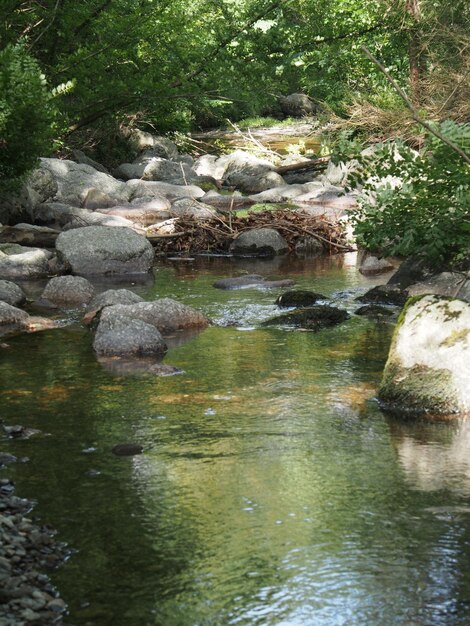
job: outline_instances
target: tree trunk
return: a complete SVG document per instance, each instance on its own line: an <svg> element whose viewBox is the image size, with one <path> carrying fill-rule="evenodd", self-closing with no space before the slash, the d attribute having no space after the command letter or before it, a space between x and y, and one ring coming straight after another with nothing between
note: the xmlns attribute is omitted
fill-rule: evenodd
<svg viewBox="0 0 470 626"><path fill-rule="evenodd" d="M411 101L415 106L420 104L421 98L421 82L423 66L421 43L420 23L421 15L419 0L406 0L406 10L412 20L412 26L408 48L410 80Z"/></svg>

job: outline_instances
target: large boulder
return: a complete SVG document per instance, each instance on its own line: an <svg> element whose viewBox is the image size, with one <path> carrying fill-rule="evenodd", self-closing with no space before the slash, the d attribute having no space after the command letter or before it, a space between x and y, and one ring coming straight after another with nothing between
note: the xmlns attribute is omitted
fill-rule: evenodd
<svg viewBox="0 0 470 626"><path fill-rule="evenodd" d="M176 163L167 159L157 157L153 157L148 160L136 163L125 163L119 166L114 172L117 177L124 180L139 179L150 181L161 181L179 185L187 185L196 174L194 170L185 163Z"/></svg>
<svg viewBox="0 0 470 626"><path fill-rule="evenodd" d="M172 217L192 217L198 219L210 219L216 216L217 212L212 207L190 198L181 198L172 202L170 213Z"/></svg>
<svg viewBox="0 0 470 626"><path fill-rule="evenodd" d="M142 202L125 206L115 206L111 208L101 209L97 209L96 213L102 214L108 216L113 216L127 220L132 224L137 224L144 227L155 223L161 220L167 219L171 214L170 209L171 205L169 201L164 198L160 200Z"/></svg>
<svg viewBox="0 0 470 626"><path fill-rule="evenodd" d="M177 199L187 197L195 199L201 198L205 193L201 188L195 185L178 185L160 181L149 181L137 179L132 179L127 181L126 185L130 195L131 202L139 198L153 198L164 197L171 201Z"/></svg>
<svg viewBox="0 0 470 626"><path fill-rule="evenodd" d="M2 335L6 329L11 330L15 328L24 328L26 327L30 316L26 312L3 301L0 301L0 327Z"/></svg>
<svg viewBox="0 0 470 626"><path fill-rule="evenodd" d="M226 155L219 157L210 154L206 154L201 156L194 162L193 167L194 170L198 176L209 176L217 180L219 180L223 178L227 164L228 156Z"/></svg>
<svg viewBox="0 0 470 626"><path fill-rule="evenodd" d="M68 229L94 225L98 226L126 227L130 228L134 227L134 223L124 217L117 215L109 215L96 211L78 208L67 204L56 202L51 202L38 205L35 210L35 222L56 229Z"/></svg>
<svg viewBox="0 0 470 626"><path fill-rule="evenodd" d="M379 258L375 256L371 255L365 257L360 266L359 272L367 276L377 275L378 274L390 272L394 269L394 265L388 260L384 258Z"/></svg>
<svg viewBox="0 0 470 626"><path fill-rule="evenodd" d="M62 232L56 240L56 249L59 260L64 262L74 274L127 274L148 272L152 266L154 258L154 251L147 239L128 228L120 228L101 226L91 226Z"/></svg>
<svg viewBox="0 0 470 626"><path fill-rule="evenodd" d="M72 155L73 159L78 163L88 165L92 167L98 171L102 172L106 174L110 174L110 172L102 165L96 161L89 157L81 150L76 149L72 151Z"/></svg>
<svg viewBox="0 0 470 626"><path fill-rule="evenodd" d="M42 168L36 168L28 177L20 191L14 194L8 193L2 193L0 196L0 223L14 224L20 221L31 221L34 214L34 210L37 205L54 197L57 192L57 183L49 170Z"/></svg>
<svg viewBox="0 0 470 626"><path fill-rule="evenodd" d="M179 330L194 328L204 328L209 324L209 320L202 314L191 307L168 298L164 298L149 302L142 302L134 304L109 306L102 310L100 321L100 326L103 319L105 322L115 318L119 319L138 320L155 327L163 334L167 334Z"/></svg>
<svg viewBox="0 0 470 626"><path fill-rule="evenodd" d="M16 307L22 305L26 300L26 296L23 290L18 285L13 282L6 280L0 280L0 301L5 302L10 305Z"/></svg>
<svg viewBox="0 0 470 626"><path fill-rule="evenodd" d="M0 278L4 279L21 280L40 278L47 276L49 269L48 261L54 256L50 251L38 248L33 248L25 247L15 244L0 244Z"/></svg>
<svg viewBox="0 0 470 626"><path fill-rule="evenodd" d="M421 282L410 285L407 289L410 296L414 296L430 294L452 297L457 297L470 303L470 276L468 275L456 272L443 272L432 276Z"/></svg>
<svg viewBox="0 0 470 626"><path fill-rule="evenodd" d="M113 316L102 316L94 338L93 347L98 356L104 356L163 356L167 350L166 344L161 334L154 326L139 319L130 319L126 316L119 316L115 310Z"/></svg>
<svg viewBox="0 0 470 626"><path fill-rule="evenodd" d="M54 200L77 207L82 206L90 189L97 189L106 194L114 200L116 204L121 204L129 200L130 191L126 184L105 173L97 171L95 168L85 164L79 164L72 161L49 158L41 158L41 168L49 171L52 175L54 180L57 185L57 190Z"/></svg>
<svg viewBox="0 0 470 626"><path fill-rule="evenodd" d="M71 307L89 304L95 293L93 285L85 278L77 276L60 276L51 278L44 289L40 299L45 302L58 306Z"/></svg>
<svg viewBox="0 0 470 626"><path fill-rule="evenodd" d="M401 316L396 328L379 391L379 397L384 407L396 411L414 414L449 415L470 412L470 304L461 300L429 295L416 299L410 299Z"/></svg>
<svg viewBox="0 0 470 626"><path fill-rule="evenodd" d="M241 150L236 150L229 155L224 159L225 169L222 177L227 184L230 184L231 177L237 174L242 174L250 176L257 176L274 170L274 165L270 162L257 157L248 152ZM284 180L280 184L284 184Z"/></svg>
<svg viewBox="0 0 470 626"><path fill-rule="evenodd" d="M251 174L243 172L234 172L225 178L225 184L229 185L246 194L257 194L272 188L276 188L284 185L284 180L281 175L273 171L266 171L258 174Z"/></svg>
<svg viewBox="0 0 470 626"><path fill-rule="evenodd" d="M384 304L402 307L406 302L408 298L408 292L400 289L394 285L387 284L385 285L379 285L372 288L365 293L355 298L356 301L367 304Z"/></svg>
<svg viewBox="0 0 470 626"><path fill-rule="evenodd" d="M288 201L308 193L317 191L318 195L326 188L320 183L310 182L308 183L287 185L289 184L283 184L278 187L274 187L250 196L251 200L255 203L280 203Z"/></svg>
<svg viewBox="0 0 470 626"><path fill-rule="evenodd" d="M317 105L313 102L311 98L305 94L299 93L294 93L280 98L280 104L282 112L286 117L302 117L315 114L318 109Z"/></svg>
<svg viewBox="0 0 470 626"><path fill-rule="evenodd" d="M405 289L410 285L424 280L432 273L425 259L417 257L409 257L404 260L397 270L390 278L387 284L392 285L397 288Z"/></svg>
<svg viewBox="0 0 470 626"><path fill-rule="evenodd" d="M178 157L178 150L176 144L166 137L158 136L152 134L138 129L133 129L130 134L129 141L131 146L137 154L143 153L146 151L152 155L150 156L157 156L166 159L174 159Z"/></svg>
<svg viewBox="0 0 470 626"><path fill-rule="evenodd" d="M288 251L288 245L285 239L275 229L267 228L260 228L243 232L231 243L230 250L234 255L269 256L274 256L283 254Z"/></svg>

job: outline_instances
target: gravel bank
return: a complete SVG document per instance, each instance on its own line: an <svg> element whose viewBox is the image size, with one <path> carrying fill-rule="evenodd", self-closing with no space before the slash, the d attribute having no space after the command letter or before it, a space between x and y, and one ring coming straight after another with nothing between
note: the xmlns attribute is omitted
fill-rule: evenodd
<svg viewBox="0 0 470 626"><path fill-rule="evenodd" d="M54 538L55 532L46 526L39 526L26 516L33 507L33 502L14 496L14 484L6 477L0 480L0 625L5 626L47 626L61 624L66 611L66 605L52 585L45 571L55 568L67 559L68 553L65 544L57 543Z"/></svg>

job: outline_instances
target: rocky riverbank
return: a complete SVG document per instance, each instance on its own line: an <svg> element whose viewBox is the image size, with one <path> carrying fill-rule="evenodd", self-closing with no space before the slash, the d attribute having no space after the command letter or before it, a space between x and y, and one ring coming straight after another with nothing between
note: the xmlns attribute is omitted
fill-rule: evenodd
<svg viewBox="0 0 470 626"><path fill-rule="evenodd" d="M66 606L51 582L47 572L63 563L69 554L65 545L56 541L54 531L48 527L40 525L28 516L34 505L31 501L15 496L13 483L4 477L0 482L0 623L4 626L48 626L61 623L66 610ZM9 460L1 455L0 463Z"/></svg>

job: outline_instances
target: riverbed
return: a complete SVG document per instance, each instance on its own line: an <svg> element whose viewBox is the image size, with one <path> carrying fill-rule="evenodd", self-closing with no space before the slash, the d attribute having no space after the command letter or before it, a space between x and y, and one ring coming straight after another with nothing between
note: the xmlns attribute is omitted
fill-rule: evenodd
<svg viewBox="0 0 470 626"><path fill-rule="evenodd" d="M394 325L354 316L355 296L386 278L366 279L357 270L353 254L312 259L236 260L232 258L198 257L192 260L159 261L153 277L129 284L99 283L100 288L127 286L146 298L172 297L203 311L215 325L190 337L173 336L164 362L184 370L182 374L166 377L121 375L112 364L99 364L93 355L91 334L80 322L77 310L55 315L69 324L60 329L5 339L0 361L0 393L3 421L42 431L26 440L0 439L2 450L30 460L1 471L16 481L18 495L38 500L35 515L54 527L74 551L68 562L51 576L70 609L67 626L405 626L462 626L470 624L470 463L468 455L470 428L466 421L430 422L403 421L381 413L375 398ZM335 305L348 309L352 317L342 325L316 332L258 326L278 311L273 302L282 291L255 289L220 291L211 286L215 280L245 272L296 280L297 286L325 294ZM134 457L116 457L110 450L121 441L141 444L145 452Z"/></svg>

